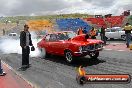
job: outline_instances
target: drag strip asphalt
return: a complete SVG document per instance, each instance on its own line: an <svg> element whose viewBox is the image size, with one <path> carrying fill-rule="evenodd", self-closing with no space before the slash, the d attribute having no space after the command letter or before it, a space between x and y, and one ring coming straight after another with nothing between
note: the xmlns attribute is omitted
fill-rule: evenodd
<svg viewBox="0 0 132 88"><path fill-rule="evenodd" d="M14 69L17 72L25 79L31 82L32 84L37 86L37 88L81 88L79 87L84 88L132 88L132 83L126 84L86 84L82 86L76 83L76 75L77 73L76 68L80 66L81 65L85 68L88 74L128 74L132 75L132 52L127 52L109 51L104 51L100 52L100 58L99 56L98 60L90 60L90 57L80 58L82 60L77 60L76 63L72 64L67 64L64 59L63 57L55 56L51 56L50 58L42 59L38 57L30 57L30 59L31 67L24 71L18 71L18 69L21 65L21 55L17 54L2 54L0 55L1 59Z"/></svg>

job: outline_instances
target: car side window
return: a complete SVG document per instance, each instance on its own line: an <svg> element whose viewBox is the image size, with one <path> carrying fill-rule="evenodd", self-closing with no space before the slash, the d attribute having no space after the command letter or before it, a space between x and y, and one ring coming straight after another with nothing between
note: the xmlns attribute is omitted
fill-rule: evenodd
<svg viewBox="0 0 132 88"><path fill-rule="evenodd" d="M123 29L119 28L118 31L123 31Z"/></svg>
<svg viewBox="0 0 132 88"><path fill-rule="evenodd" d="M50 37L50 35L47 35L45 39L45 41L49 41Z"/></svg>
<svg viewBox="0 0 132 88"><path fill-rule="evenodd" d="M60 40L64 40L68 39L68 36L62 33L60 34L58 34L58 39Z"/></svg>
<svg viewBox="0 0 132 88"><path fill-rule="evenodd" d="M116 32L119 31L115 29L111 29L111 32Z"/></svg>
<svg viewBox="0 0 132 88"><path fill-rule="evenodd" d="M111 30L110 29L106 29L106 32L111 32Z"/></svg>
<svg viewBox="0 0 132 88"><path fill-rule="evenodd" d="M49 41L53 42L58 40L57 37L57 35L55 34L51 34Z"/></svg>

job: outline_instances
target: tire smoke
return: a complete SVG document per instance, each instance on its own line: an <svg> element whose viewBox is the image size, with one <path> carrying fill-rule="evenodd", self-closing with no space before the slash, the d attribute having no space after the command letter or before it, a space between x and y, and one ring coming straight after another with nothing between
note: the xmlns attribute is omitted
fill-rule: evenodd
<svg viewBox="0 0 132 88"><path fill-rule="evenodd" d="M19 38L17 39L9 38L11 39L7 38L4 38L0 40L0 49L1 53L5 54L9 54L13 53L22 54L22 50L20 44L20 39ZM32 40L32 42L35 48L35 51L31 51L30 49L30 56L33 57L39 57L41 53L39 49L37 47L37 43L40 41L37 39L37 35L33 32L31 32Z"/></svg>

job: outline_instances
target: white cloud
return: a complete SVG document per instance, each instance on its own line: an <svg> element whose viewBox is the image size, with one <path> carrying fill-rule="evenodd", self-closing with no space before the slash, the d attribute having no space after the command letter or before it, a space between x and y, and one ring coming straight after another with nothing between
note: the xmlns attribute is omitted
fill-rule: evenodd
<svg viewBox="0 0 132 88"><path fill-rule="evenodd" d="M111 13L116 15L117 13L118 15L120 14L124 11L122 10L128 10L128 9L132 10L132 1L130 0L1 0L0 7L0 15L10 16L19 15L43 15L48 14L71 13L81 13L98 14L104 14Z"/></svg>

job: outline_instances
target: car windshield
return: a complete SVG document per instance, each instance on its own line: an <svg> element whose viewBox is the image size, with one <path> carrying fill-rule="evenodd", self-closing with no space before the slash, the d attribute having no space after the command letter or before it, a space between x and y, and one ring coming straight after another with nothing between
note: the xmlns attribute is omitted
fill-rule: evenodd
<svg viewBox="0 0 132 88"><path fill-rule="evenodd" d="M114 32L118 31L122 31L124 30L120 27L114 27L112 28L108 28L107 27L106 32Z"/></svg>
<svg viewBox="0 0 132 88"><path fill-rule="evenodd" d="M59 40L65 40L70 39L76 36L76 33L72 32L62 32L64 33L59 33L58 36Z"/></svg>
<svg viewBox="0 0 132 88"><path fill-rule="evenodd" d="M13 34L13 36L16 36L16 34Z"/></svg>
<svg viewBox="0 0 132 88"><path fill-rule="evenodd" d="M9 34L9 36L12 36L12 34Z"/></svg>
<svg viewBox="0 0 132 88"><path fill-rule="evenodd" d="M118 31L123 31L123 29L121 28L117 28Z"/></svg>

